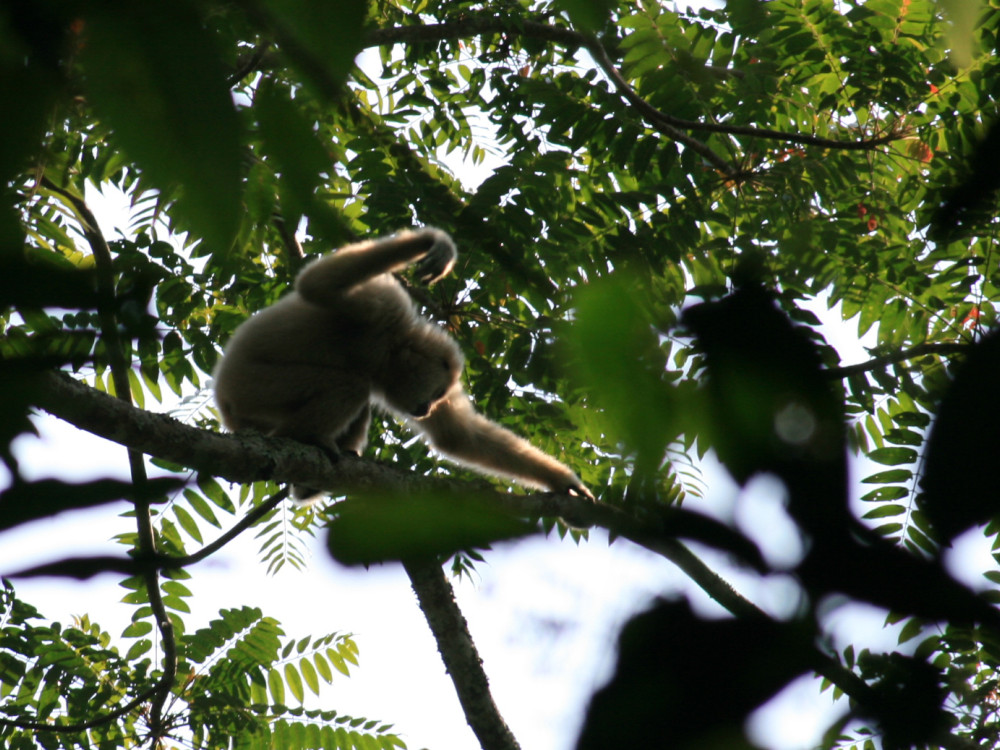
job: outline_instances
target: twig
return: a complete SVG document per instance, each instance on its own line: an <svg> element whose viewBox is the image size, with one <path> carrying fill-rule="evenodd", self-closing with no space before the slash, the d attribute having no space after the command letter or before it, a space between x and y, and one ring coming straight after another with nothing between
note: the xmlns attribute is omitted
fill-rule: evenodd
<svg viewBox="0 0 1000 750"><path fill-rule="evenodd" d="M271 47L270 41L263 41L255 48L251 54L238 60L239 64L235 72L231 75L227 81L227 86L231 87L237 84L245 77L255 70Z"/></svg>
<svg viewBox="0 0 1000 750"><path fill-rule="evenodd" d="M83 232L93 252L97 276L98 298L98 311L102 338L105 344L117 398L131 407L131 388L128 375L129 368L114 312L115 287L112 255L109 245L101 232L96 218L82 198L55 184L47 178L43 178L43 186L67 199L78 215ZM172 624L163 601L159 586L159 576L156 568L148 567L142 571L151 609L160 631L163 651L163 673L154 690L149 712L149 724L152 735L158 739L163 733L162 711L176 677L177 662L176 643ZM137 554L141 557L154 557L156 550L150 501L138 496L134 503L137 528ZM148 480L142 455L139 451L129 448L128 457L131 477L134 484L141 485Z"/></svg>
<svg viewBox="0 0 1000 750"><path fill-rule="evenodd" d="M828 378L844 378L865 372L883 368L896 363L926 355L938 355L957 354L965 352L969 349L969 344L956 342L950 343L932 343L926 342L907 349L876 357L866 362L827 369L825 373Z"/></svg>
<svg viewBox="0 0 1000 750"><path fill-rule="evenodd" d="M162 555L157 556L156 560L161 568L182 568L200 562L216 552L234 539L266 515L289 496L289 490L286 486L252 509L228 531L221 535L213 542L205 546L199 551L183 557L177 557Z"/></svg>
<svg viewBox="0 0 1000 750"><path fill-rule="evenodd" d="M874 138L847 141L749 126L722 124L681 119L658 110L643 99L633 90L615 66L602 43L595 37L570 29L536 21L524 20L513 21L484 11L480 14L470 13L460 20L445 23L405 26L374 30L366 37L366 46L379 46L387 44L442 41L450 39L488 34L504 34L546 40L572 48L581 47L586 49L622 96L644 115L651 125L670 137L680 130L690 130L760 138L844 150L870 150L898 138L897 134L892 133ZM709 159L720 160L719 156L712 151L710 157L698 151ZM702 149L707 147L697 141Z"/></svg>
<svg viewBox="0 0 1000 750"><path fill-rule="evenodd" d="M248 528L265 516L290 494L286 486L252 509L229 530L197 552L184 556L163 555L121 557L111 556L73 557L11 573L7 573L5 577L16 578L59 576L84 580L105 572L117 572L128 576L143 575L147 569L159 570L183 568L197 563L207 558L232 541Z"/></svg>
<svg viewBox="0 0 1000 750"><path fill-rule="evenodd" d="M40 722L23 721L0 718L0 725L14 726L23 729L52 732L79 732L109 723L122 716L128 714L150 698L160 689L160 685L156 684L146 690L127 703L107 713L88 721L65 725Z"/></svg>

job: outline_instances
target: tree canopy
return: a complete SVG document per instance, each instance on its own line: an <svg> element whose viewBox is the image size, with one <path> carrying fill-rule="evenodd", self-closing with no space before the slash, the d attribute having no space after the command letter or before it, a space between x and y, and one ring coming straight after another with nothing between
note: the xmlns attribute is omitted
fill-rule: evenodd
<svg viewBox="0 0 1000 750"><path fill-rule="evenodd" d="M404 748L390 725L302 704L357 658L353 639L338 633L288 640L274 616L249 607L222 610L205 628L184 627L192 567L250 528L261 540L262 572L304 563L295 540L324 532L333 557L351 564L403 560L468 719L483 748L515 748L442 565L459 574L482 559L497 539L549 532L587 540L587 527L606 528L617 544L639 544L671 560L733 615L706 622L680 602L658 602L622 630L615 676L591 703L577 747L751 747L742 727L748 714L800 674L814 674L850 711L827 732L824 747L992 747L998 745L999 568L986 571L983 592L958 584L943 567L944 550L972 528L998 548L1000 497L988 463L1000 446L998 297L996 190L1000 185L998 3L919 0L736 0L688 11L651 1L257 0L15 0L0 5L0 90L6 103L0 145L0 384L0 453L13 479L0 496L0 531L71 509L128 499L136 523L119 556L61 560L8 574L0 600L0 736L7 747ZM480 410L572 467L598 499L507 491L431 454L388 417L376 421L368 453L331 463L319 449L259 434L223 435L207 394L213 367L235 326L285 293L301 264L351 241L424 224L446 229L461 247L455 274L428 290L404 279L418 306L458 340L467 358L465 384ZM692 541L726 552L745 570L775 572L737 525L702 514L699 460L711 449L739 484L764 473L778 477L805 551L790 570L802 597L793 617L779 620L739 594L690 550ZM120 444L129 454L131 481L26 481L10 446L38 409ZM92 622L48 623L16 593L18 575L85 577L109 570L121 574L134 616L120 637ZM825 619L833 601L872 603L903 626L897 651L877 653L830 647ZM129 234L106 237L91 210L91 189L120 188L131 202ZM835 309L869 349L866 361L847 361L816 311ZM302 508L286 504L288 482L324 487L338 501ZM860 493L849 479L849 464L864 467Z"/></svg>

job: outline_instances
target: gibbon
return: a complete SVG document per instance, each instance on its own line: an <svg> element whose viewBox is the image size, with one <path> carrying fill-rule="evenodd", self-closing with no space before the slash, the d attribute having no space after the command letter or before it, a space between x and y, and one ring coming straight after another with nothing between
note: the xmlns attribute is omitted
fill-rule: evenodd
<svg viewBox="0 0 1000 750"><path fill-rule="evenodd" d="M294 291L242 323L232 336L214 373L216 402L224 425L231 430L255 429L269 435L289 437L321 447L334 459L344 451L360 455L367 441L372 403L397 415L422 434L441 453L481 471L507 476L525 485L594 499L592 494L569 468L476 412L460 381L465 361L455 340L432 322L418 314L409 295L392 273L416 262L417 278L429 285L450 272L458 254L450 237L439 229L427 228L351 245L313 261L297 275ZM292 489L297 499L305 499L317 491L298 487Z"/></svg>

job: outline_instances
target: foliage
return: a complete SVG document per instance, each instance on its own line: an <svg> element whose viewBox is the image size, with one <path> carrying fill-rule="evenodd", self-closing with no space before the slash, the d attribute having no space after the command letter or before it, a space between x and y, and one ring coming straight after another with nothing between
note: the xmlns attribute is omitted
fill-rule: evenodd
<svg viewBox="0 0 1000 750"><path fill-rule="evenodd" d="M694 507L705 486L690 466L713 448L739 481L766 470L785 480L789 511L813 550L797 567L809 643L824 642L822 598L833 591L883 606L918 648L903 655L795 652L775 674L816 671L856 708L826 743L861 747L875 734L887 746L997 742L995 592L976 597L941 573L941 547L962 531L980 526L998 550L997 495L979 465L996 447L997 404L990 378L999 288L995 192L1000 8L985 1L975 21L931 0L728 0L723 7L680 12L659 2L373 0L365 2L17 0L0 6L0 90L8 103L0 149L0 386L0 454L15 480L0 497L1 527L126 495L135 503L136 531L119 539L137 562L123 582L135 615L119 646L94 623L40 626L35 610L4 589L0 734L9 746L124 746L142 732L162 743L179 728L194 746L387 747L403 744L381 724L284 704L302 701L354 659L346 636L285 641L276 622L253 610L228 610L204 629L186 632L186 570L153 563L204 546L208 530L252 522L269 570L303 564L300 543L338 511L276 508L266 475L230 497L216 478L154 456L154 463L189 481L183 490L149 486L138 472L131 487L22 482L10 446L39 397L39 374L60 367L143 408L162 401L197 428L219 428L204 391L221 346L243 318L279 298L307 256L413 224L439 225L458 238L461 256L454 276L414 296L460 343L467 356L467 385L479 408L570 465L635 538L663 540L682 501ZM469 479L468 471L434 459L384 418L368 457L423 473ZM114 187L131 202L129 231L109 241L89 210L94 190ZM817 317L824 307L838 312L868 347L868 361L843 364L843 345ZM844 455L850 449L863 471L863 525L849 515ZM927 721L909 735L895 722L900 694L921 707ZM752 691L730 701L743 712L764 698ZM953 381L953 365L972 349L969 370ZM767 304L752 304L749 289L766 289ZM726 647L723 662L741 664L737 648Z"/></svg>
<svg viewBox="0 0 1000 750"><path fill-rule="evenodd" d="M321 681L331 683L335 670L347 676L358 650L350 636L332 634L319 638L286 639L277 622L253 608L222 610L217 618L201 629L178 638L179 670L186 677L171 689L172 717L169 737L185 729L193 747L229 747L233 739L248 747L337 748L369 747L391 749L406 745L382 723L301 707L308 691L319 696ZM84 617L70 626L37 624L42 616L32 607L18 600L9 583L2 594L0 645L4 654L0 693L4 696L5 736L8 748L118 746L147 732L142 715L133 709L156 686L157 668L146 654L153 644L143 637L153 629L147 619L138 618L122 635L136 640L125 656L111 642L111 636ZM72 730L65 722L51 721L61 715L88 717ZM299 708L287 706L288 696L299 704Z"/></svg>

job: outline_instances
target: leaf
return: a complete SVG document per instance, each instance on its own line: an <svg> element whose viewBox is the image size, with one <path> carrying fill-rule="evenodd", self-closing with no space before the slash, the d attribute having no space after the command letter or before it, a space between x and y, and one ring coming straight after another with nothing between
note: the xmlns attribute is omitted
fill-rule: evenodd
<svg viewBox="0 0 1000 750"><path fill-rule="evenodd" d="M266 0L260 4L269 12L268 22L283 52L305 81L326 99L337 95L362 45L364 24L369 4L364 0L339 0L335 2L313 2L309 0Z"/></svg>
<svg viewBox="0 0 1000 750"><path fill-rule="evenodd" d="M921 480L922 492L918 500L933 528L947 540L951 540L971 526L984 523L1000 514L1000 486L991 470L976 463L976 457L988 461L1000 453L1000 391L996 386L996 375L1000 370L1000 333L994 332L973 346L942 401L938 417L932 426L927 444L924 474Z"/></svg>
<svg viewBox="0 0 1000 750"><path fill-rule="evenodd" d="M321 181L321 174L331 170L331 158L317 139L310 122L306 120L284 90L265 83L259 87L254 99L254 110L257 115L265 152L275 161L284 188L283 205L293 226L297 223L297 218L313 206L315 191Z"/></svg>
<svg viewBox="0 0 1000 750"><path fill-rule="evenodd" d="M885 465L897 465L913 463L917 459L917 454L915 450L909 448L895 447L886 447L876 449L870 452L867 456L873 461Z"/></svg>
<svg viewBox="0 0 1000 750"><path fill-rule="evenodd" d="M493 503L476 501L472 498L453 498L430 494L409 496L360 494L337 504L335 518L330 522L327 547L335 559L345 565L352 565L441 554L450 554L467 547L482 547L503 539L511 539L534 531L534 525L505 513Z"/></svg>
<svg viewBox="0 0 1000 750"><path fill-rule="evenodd" d="M197 523L189 513L181 505L173 504L172 510L180 525L194 540L200 543L204 540Z"/></svg>
<svg viewBox="0 0 1000 750"><path fill-rule="evenodd" d="M268 689L270 693L273 704L280 705L285 705L285 688L281 673L275 667L269 670L267 679Z"/></svg>
<svg viewBox="0 0 1000 750"><path fill-rule="evenodd" d="M907 487L891 486L886 487L880 487L867 493L861 497L861 501L872 502L883 502L901 498L907 496L910 491Z"/></svg>
<svg viewBox="0 0 1000 750"><path fill-rule="evenodd" d="M111 125L125 150L162 191L170 192L179 187L176 209L186 222L214 248L227 251L235 235L241 211L240 160L241 128L226 82L227 72L212 36L207 32L194 6L184 0L150 0L139 3L112 0L88 5L86 21L87 41L81 58L86 71L87 93L99 115Z"/></svg>
<svg viewBox="0 0 1000 750"><path fill-rule="evenodd" d="M320 688L317 673L311 661L307 658L303 658L299 663L299 667L302 677L312 693L318 696Z"/></svg>
<svg viewBox="0 0 1000 750"><path fill-rule="evenodd" d="M906 512L906 507L898 504L890 504L880 506L864 514L862 517L869 520L874 519L892 517L901 515Z"/></svg>
<svg viewBox="0 0 1000 750"><path fill-rule="evenodd" d="M610 16L611 8L615 6L612 0L556 0L555 6L565 11L574 25L585 31L593 32L602 28L607 22Z"/></svg>
<svg viewBox="0 0 1000 750"><path fill-rule="evenodd" d="M643 288L640 280L621 275L590 285L579 293L576 300L576 322L569 334L573 372L601 409L595 416L614 440L624 442L627 448L637 454L637 472L654 471L660 466L667 445L681 431L677 421L673 390L663 378L664 358L648 316L641 308L636 290Z"/></svg>
<svg viewBox="0 0 1000 750"><path fill-rule="evenodd" d="M316 653L313 658L314 663L318 672L325 682L330 683L332 682L333 677L330 665L321 653Z"/></svg>
<svg viewBox="0 0 1000 750"><path fill-rule="evenodd" d="M296 667L291 663L286 663L284 667L284 672L285 682L294 697L302 704L304 697L302 679Z"/></svg>
<svg viewBox="0 0 1000 750"><path fill-rule="evenodd" d="M876 484L882 484L906 482L912 479L913 475L912 471L907 469L894 469L875 473L861 480L863 483Z"/></svg>

